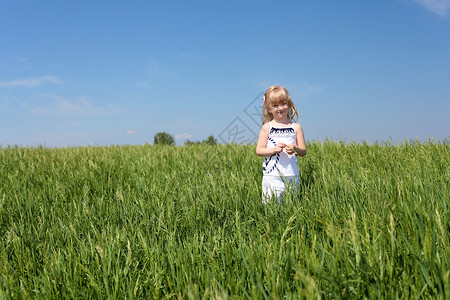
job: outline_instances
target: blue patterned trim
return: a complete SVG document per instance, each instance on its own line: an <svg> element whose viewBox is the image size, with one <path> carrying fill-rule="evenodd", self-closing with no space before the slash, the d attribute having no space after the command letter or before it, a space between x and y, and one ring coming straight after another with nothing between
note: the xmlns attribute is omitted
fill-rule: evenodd
<svg viewBox="0 0 450 300"><path fill-rule="evenodd" d="M264 160L263 165L263 171L267 174L271 173L276 167L278 164L280 158L280 154L278 153L276 153L272 155ZM268 141L270 142L275 146L276 146L276 142L271 138L269 136ZM267 170L267 168L269 164L272 160L272 158L274 158L272 167L271 168Z"/></svg>
<svg viewBox="0 0 450 300"><path fill-rule="evenodd" d="M295 130L292 128L291 127L287 128L276 128L272 127L270 131L270 133L277 133L284 134L291 133L295 133Z"/></svg>
<svg viewBox="0 0 450 300"><path fill-rule="evenodd" d="M265 174L270 174L277 166L280 158L280 154L278 153L277 153L267 158L266 158L263 164L263 171L265 171ZM273 158L274 158L272 167L269 169L267 169L267 167L271 161L272 159Z"/></svg>

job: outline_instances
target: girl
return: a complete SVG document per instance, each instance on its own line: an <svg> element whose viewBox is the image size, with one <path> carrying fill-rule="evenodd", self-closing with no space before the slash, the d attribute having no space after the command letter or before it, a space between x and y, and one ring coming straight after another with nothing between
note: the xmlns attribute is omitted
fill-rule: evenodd
<svg viewBox="0 0 450 300"><path fill-rule="evenodd" d="M267 203L270 198L275 195L280 203L282 202L282 195L285 191L288 185L299 186L298 172L297 155L302 156L306 155L306 145L301 124L291 122L295 116L298 120L298 114L294 104L291 99L288 92L284 87L278 86L270 86L264 94L263 103L263 123L256 146L256 154L261 157L265 157L263 165L262 196L263 203Z"/></svg>

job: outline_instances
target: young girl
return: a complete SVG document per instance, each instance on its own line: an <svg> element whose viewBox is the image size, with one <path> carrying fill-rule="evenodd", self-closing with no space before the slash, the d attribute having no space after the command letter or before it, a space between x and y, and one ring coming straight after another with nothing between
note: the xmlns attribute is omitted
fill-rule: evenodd
<svg viewBox="0 0 450 300"><path fill-rule="evenodd" d="M282 195L285 191L287 186L299 186L298 172L297 155L302 156L306 155L306 145L301 124L291 122L295 116L298 120L298 114L294 104L291 99L288 92L284 87L278 86L271 86L265 93L263 100L263 125L261 129L257 143L256 150L257 155L265 158L263 165L262 196L263 203L267 203L272 196L276 196L279 202L282 202Z"/></svg>

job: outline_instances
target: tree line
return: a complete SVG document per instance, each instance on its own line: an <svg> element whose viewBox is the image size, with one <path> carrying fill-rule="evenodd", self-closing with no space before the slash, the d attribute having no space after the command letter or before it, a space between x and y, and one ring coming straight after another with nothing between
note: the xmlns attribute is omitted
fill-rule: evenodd
<svg viewBox="0 0 450 300"><path fill-rule="evenodd" d="M175 145L175 141L174 136L166 132L158 132L154 137L154 144L157 145L169 145L171 146ZM189 139L185 141L184 145L196 145L200 144L215 145L217 144L217 139L212 135L209 136L209 137L201 141L193 141L189 140Z"/></svg>

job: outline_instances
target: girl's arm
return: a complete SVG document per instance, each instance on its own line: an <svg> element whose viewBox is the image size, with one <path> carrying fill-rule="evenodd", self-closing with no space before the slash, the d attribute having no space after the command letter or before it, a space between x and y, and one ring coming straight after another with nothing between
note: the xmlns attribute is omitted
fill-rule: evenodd
<svg viewBox="0 0 450 300"><path fill-rule="evenodd" d="M292 149L287 149L287 153L289 154L293 154L295 152L299 156L305 156L306 154L306 145L302 128L300 124L294 122L293 126L296 131L297 134L296 139L297 145L287 145L287 147Z"/></svg>
<svg viewBox="0 0 450 300"><path fill-rule="evenodd" d="M261 157L268 157L283 150L284 145L277 145L276 147L272 148L266 148L267 142L268 141L270 125L267 123L262 126L257 143L256 148L256 154Z"/></svg>

